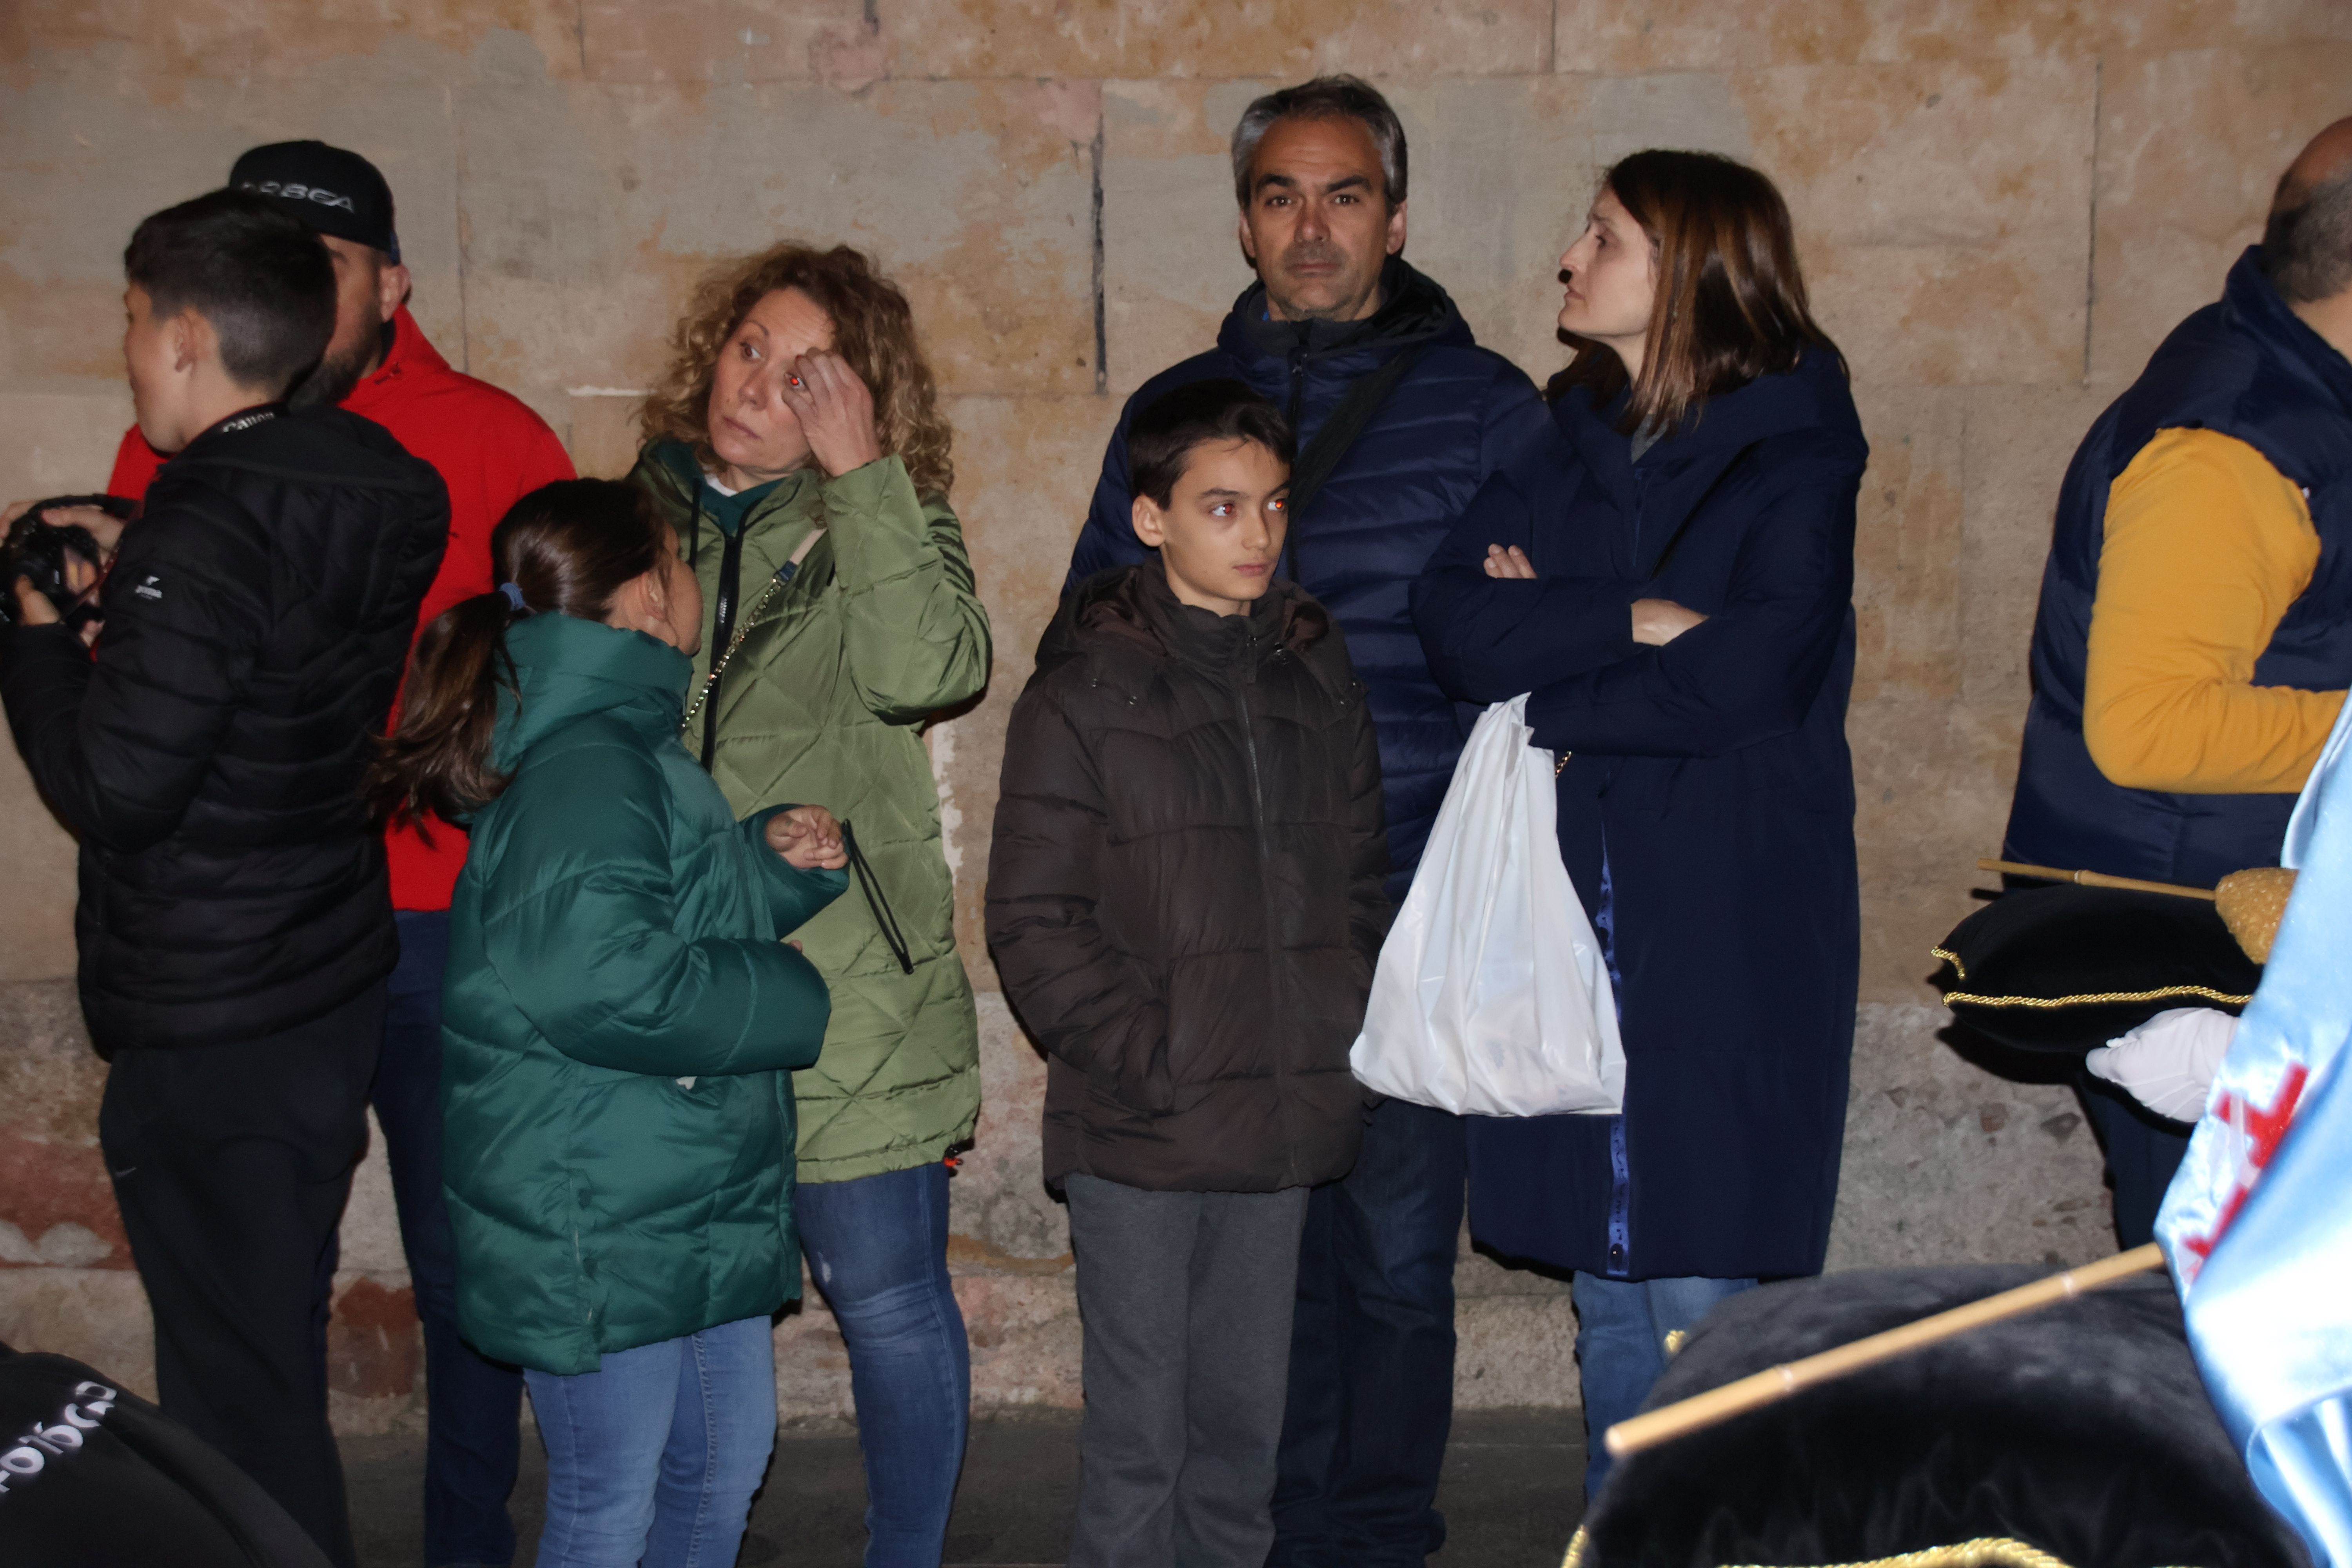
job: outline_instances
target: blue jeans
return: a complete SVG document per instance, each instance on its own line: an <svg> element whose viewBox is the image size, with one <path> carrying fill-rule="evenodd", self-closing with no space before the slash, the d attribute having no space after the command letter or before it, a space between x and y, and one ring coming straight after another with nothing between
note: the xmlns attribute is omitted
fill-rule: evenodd
<svg viewBox="0 0 2352 1568"><path fill-rule="evenodd" d="M868 1493L866 1568L938 1568L966 1442L970 1397L969 1342L946 1265L950 1170L935 1163L846 1181L800 1184L795 1195L796 1220L815 1280L834 1310L848 1352Z"/></svg>
<svg viewBox="0 0 2352 1568"><path fill-rule="evenodd" d="M1279 1472L1273 1507L1276 1536L1268 1568L1416 1568L1444 1543L1445 1523L1433 1505L1450 1430L1455 1344L1454 1274L1465 1210L1466 1162L1464 1121L1449 1112L1391 1100L1371 1113L1353 1172L1311 1193L1302 1246Z"/></svg>
<svg viewBox="0 0 2352 1568"><path fill-rule="evenodd" d="M525 1371L549 1464L546 1519L539 1544L538 1568L727 1568L736 1562L751 1506L772 1452L777 1421L771 1320L762 1314L602 1357L598 1371L571 1375Z"/></svg>
<svg viewBox="0 0 2352 1568"><path fill-rule="evenodd" d="M401 953L390 984L382 1049L370 1095L384 1136L402 1236L425 1343L428 1420L424 1507L424 1560L434 1568L508 1568L517 1542L506 1506L519 1472L520 1370L487 1360L461 1341L457 1321L455 1250L442 1185L441 1037L443 978L447 954L449 918L446 911L397 913Z"/></svg>
<svg viewBox="0 0 2352 1568"><path fill-rule="evenodd" d="M1579 1323L1575 1352L1580 1364L1587 1436L1586 1496L1588 1508L1613 1463L1601 1438L1610 1426L1637 1414L1666 1366L1668 1335L1695 1327L1718 1302L1756 1286L1755 1279L1664 1278L1641 1281L1612 1279L1579 1270L1573 1276L1572 1293Z"/></svg>

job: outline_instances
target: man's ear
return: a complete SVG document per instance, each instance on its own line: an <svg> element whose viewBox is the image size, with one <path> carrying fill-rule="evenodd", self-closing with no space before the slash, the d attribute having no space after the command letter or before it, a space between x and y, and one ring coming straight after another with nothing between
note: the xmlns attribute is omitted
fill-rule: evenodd
<svg viewBox="0 0 2352 1568"><path fill-rule="evenodd" d="M1131 501L1131 525L1137 539L1148 547L1158 548L1165 542L1166 531L1162 509L1147 495L1136 495Z"/></svg>
<svg viewBox="0 0 2352 1568"><path fill-rule="evenodd" d="M412 293L413 282L409 269L401 263L386 263L378 271L378 302L379 321L388 321L394 319Z"/></svg>
<svg viewBox="0 0 2352 1568"><path fill-rule="evenodd" d="M1250 225L1247 208L1244 206L1238 216L1237 221L1238 237L1241 247L1248 260L1255 266L1257 260L1254 238Z"/></svg>
<svg viewBox="0 0 2352 1568"><path fill-rule="evenodd" d="M1407 204L1400 201L1389 214L1386 241L1386 253L1392 256L1401 252L1406 241L1407 230Z"/></svg>

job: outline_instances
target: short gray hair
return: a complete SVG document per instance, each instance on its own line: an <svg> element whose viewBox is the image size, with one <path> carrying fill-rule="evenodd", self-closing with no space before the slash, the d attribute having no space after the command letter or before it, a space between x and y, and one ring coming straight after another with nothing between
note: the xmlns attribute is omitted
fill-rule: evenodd
<svg viewBox="0 0 2352 1568"><path fill-rule="evenodd" d="M2297 191L2284 180L2263 238L2262 270L2284 298L2291 302L2306 303L2333 297L2352 287L2352 168Z"/></svg>
<svg viewBox="0 0 2352 1568"><path fill-rule="evenodd" d="M1382 94L1358 77L1344 74L1318 78L1262 96L1248 106L1237 124L1232 142L1232 159L1238 204L1246 209L1251 200L1250 168L1256 150L1272 125L1284 119L1354 119L1363 125L1376 147L1383 175L1385 201L1391 209L1406 201L1408 162L1405 132L1397 115Z"/></svg>

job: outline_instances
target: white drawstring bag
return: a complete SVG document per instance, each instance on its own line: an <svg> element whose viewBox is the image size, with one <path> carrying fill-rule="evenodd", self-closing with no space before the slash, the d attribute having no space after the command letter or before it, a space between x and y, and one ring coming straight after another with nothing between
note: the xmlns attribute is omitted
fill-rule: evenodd
<svg viewBox="0 0 2352 1568"><path fill-rule="evenodd" d="M1349 1055L1354 1075L1378 1093L1459 1113L1500 1116L1618 1111L1622 1106L1624 1063L1612 985L1599 942L1559 857L1552 753L1531 747L1523 696L1487 708L1465 748L1406 900L1381 952L1363 1028Z"/></svg>

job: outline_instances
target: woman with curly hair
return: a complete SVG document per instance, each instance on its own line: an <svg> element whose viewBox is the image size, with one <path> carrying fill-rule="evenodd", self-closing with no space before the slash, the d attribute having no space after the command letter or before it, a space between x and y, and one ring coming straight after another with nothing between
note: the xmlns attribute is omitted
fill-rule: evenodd
<svg viewBox="0 0 2352 1568"><path fill-rule="evenodd" d="M982 689L991 666L991 636L949 492L950 437L904 295L857 250L787 244L719 269L700 285L675 334L673 362L642 413L646 443L633 474L673 526L707 604L683 738L740 816L773 805L822 800L838 811L858 886L796 933L832 990L833 1014L816 1065L793 1075L800 1119L796 1219L815 1279L835 1310L849 1354L868 1488L869 1568L937 1568L964 1444L969 1397L969 1348L945 1263L950 1150L969 1140L980 1104L975 1006L952 933L952 894L922 726Z"/></svg>

